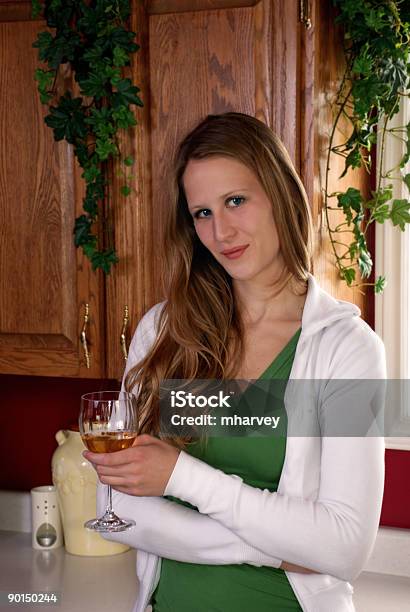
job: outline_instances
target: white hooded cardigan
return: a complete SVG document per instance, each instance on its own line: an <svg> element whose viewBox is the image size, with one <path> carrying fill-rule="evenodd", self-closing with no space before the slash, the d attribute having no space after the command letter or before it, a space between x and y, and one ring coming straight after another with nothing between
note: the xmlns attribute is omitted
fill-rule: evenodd
<svg viewBox="0 0 410 612"><path fill-rule="evenodd" d="M384 440L380 434L367 437L348 437L288 436L284 464L276 493L258 489L243 483L240 477L223 473L182 450L164 493L185 500L198 508L199 512L159 497L136 497L113 491L113 506L120 516L133 517L138 525L130 531L103 536L137 548L137 574L139 581L139 593L134 612L150 610L149 601L160 577L160 558L164 557L190 563L215 564L245 563L279 567L282 560L312 569L319 573L285 572L304 612L354 612L351 581L356 578L363 568L373 548L380 516L384 478ZM360 310L353 304L335 299L319 287L314 277L309 274L307 295L302 318L302 329L289 379L347 380L342 395L329 392L325 384L316 386L316 395L297 400L298 386L288 385L285 396L289 428L294 417L293 405L299 405L296 418L310 418L317 406L323 416L356 405L354 396L349 397L355 379L386 379L384 346L381 340L360 317ZM162 302L149 310L139 323L131 344L125 373L146 354L156 337ZM384 400L375 396L373 386L369 385L368 397L361 396L360 410L366 415ZM99 484L96 509L101 513L106 499L106 489Z"/></svg>

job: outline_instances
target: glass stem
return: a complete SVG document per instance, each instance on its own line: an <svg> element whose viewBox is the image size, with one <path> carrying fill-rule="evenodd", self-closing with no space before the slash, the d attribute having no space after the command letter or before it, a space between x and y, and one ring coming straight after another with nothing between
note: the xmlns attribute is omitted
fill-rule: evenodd
<svg viewBox="0 0 410 612"><path fill-rule="evenodd" d="M107 506L106 513L112 514L112 489L111 485L108 485L108 504Z"/></svg>

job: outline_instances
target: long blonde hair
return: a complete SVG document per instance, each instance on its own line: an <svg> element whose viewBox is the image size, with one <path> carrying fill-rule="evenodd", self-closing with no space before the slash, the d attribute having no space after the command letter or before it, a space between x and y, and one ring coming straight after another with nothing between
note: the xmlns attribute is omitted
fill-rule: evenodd
<svg viewBox="0 0 410 612"><path fill-rule="evenodd" d="M162 277L163 292L166 300L159 319L159 332L155 342L143 359L130 370L126 378L126 389L130 391L138 384L140 408L144 416L141 426L141 433L157 434L160 428L159 395L161 381L165 379L215 379L222 380L233 378L241 363L243 348L243 326L234 297L231 277L198 239L184 193L183 176L189 160L218 156L232 157L254 171L272 204L273 215L286 268L285 282L306 283L308 273L311 269L312 241L313 234L310 208L304 187L282 142L265 124L251 116L232 111L218 115L209 115L184 138L177 149L172 168L170 206L166 212ZM173 442L183 448L185 440L176 437Z"/></svg>

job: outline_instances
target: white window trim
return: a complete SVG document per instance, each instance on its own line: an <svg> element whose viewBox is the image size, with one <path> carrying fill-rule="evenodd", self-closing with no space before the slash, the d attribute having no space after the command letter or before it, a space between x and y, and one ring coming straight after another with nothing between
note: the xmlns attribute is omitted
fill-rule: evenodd
<svg viewBox="0 0 410 612"><path fill-rule="evenodd" d="M409 322L410 262L410 233L408 227L403 233L389 221L383 224L376 223L376 254L375 269L376 275L386 275L387 284L383 294L375 296L375 330L383 340L386 348L388 379L410 379L410 326ZM409 382L401 386L400 410L395 438L395 431L390 432L394 435L385 438L386 447L401 450L410 450L410 399L407 395ZM390 169L399 163L405 151L403 142L387 134L383 164L383 171ZM392 119L388 127L405 126L410 120L410 99L403 96L400 110ZM402 181L390 181L383 178L382 185L393 183L393 198L408 198L407 188ZM377 169L379 168L380 145L377 149ZM410 173L410 163L404 170Z"/></svg>

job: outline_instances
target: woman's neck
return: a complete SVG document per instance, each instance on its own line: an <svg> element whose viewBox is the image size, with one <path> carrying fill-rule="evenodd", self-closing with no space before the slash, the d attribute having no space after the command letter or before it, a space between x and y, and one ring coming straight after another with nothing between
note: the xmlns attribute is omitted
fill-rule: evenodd
<svg viewBox="0 0 410 612"><path fill-rule="evenodd" d="M256 326L266 321L278 321L301 320L307 292L307 282L286 282L283 288L279 282L269 286L256 285L251 282L247 283L235 283L235 280L233 284L235 298L237 301L240 315L245 326Z"/></svg>

